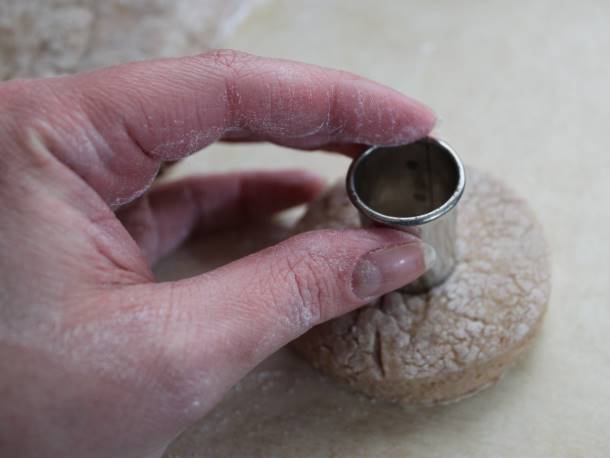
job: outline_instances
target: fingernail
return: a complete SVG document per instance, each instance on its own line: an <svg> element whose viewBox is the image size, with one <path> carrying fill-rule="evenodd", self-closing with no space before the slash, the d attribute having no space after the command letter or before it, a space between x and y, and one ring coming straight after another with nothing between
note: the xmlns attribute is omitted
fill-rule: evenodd
<svg viewBox="0 0 610 458"><path fill-rule="evenodd" d="M379 296L402 287L416 279L432 267L436 259L436 252L432 246L423 242L416 242L391 247L370 252L363 256L358 262L354 270L352 280L352 287L355 294L359 297L365 299Z"/></svg>

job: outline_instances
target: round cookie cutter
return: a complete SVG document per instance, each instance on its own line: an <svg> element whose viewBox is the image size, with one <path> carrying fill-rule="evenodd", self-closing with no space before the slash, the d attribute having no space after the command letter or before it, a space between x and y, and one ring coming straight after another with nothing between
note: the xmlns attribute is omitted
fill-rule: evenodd
<svg viewBox="0 0 610 458"><path fill-rule="evenodd" d="M435 138L429 137L406 145L386 147L373 146L353 161L348 171L346 185L349 198L360 214L362 226L385 226L412 233L435 248L436 260L433 266L421 277L400 290L411 294L424 292L443 282L452 272L457 262L455 249L456 237L457 205L465 189L465 171L461 160L448 144Z"/></svg>

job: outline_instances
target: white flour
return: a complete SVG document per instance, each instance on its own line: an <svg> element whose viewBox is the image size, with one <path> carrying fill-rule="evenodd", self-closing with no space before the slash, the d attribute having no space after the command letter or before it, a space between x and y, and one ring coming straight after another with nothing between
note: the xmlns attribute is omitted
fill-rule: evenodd
<svg viewBox="0 0 610 458"><path fill-rule="evenodd" d="M0 80L58 75L134 60L194 54L216 47L231 34L261 0L9 0L1 0L0 5Z"/></svg>

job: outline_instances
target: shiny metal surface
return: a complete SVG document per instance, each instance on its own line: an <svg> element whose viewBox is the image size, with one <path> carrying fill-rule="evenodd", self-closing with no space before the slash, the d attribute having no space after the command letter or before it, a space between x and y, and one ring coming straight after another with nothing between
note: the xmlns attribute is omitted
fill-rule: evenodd
<svg viewBox="0 0 610 458"><path fill-rule="evenodd" d="M348 172L346 185L349 198L359 211L364 226L381 225L413 233L434 247L437 255L436 262L430 270L416 281L403 288L404 292L416 293L426 291L445 280L453 270L456 261L455 248L457 205L463 193L465 185L465 171L460 159L447 144L437 139L429 137L410 144L393 147L372 147L354 160Z"/></svg>

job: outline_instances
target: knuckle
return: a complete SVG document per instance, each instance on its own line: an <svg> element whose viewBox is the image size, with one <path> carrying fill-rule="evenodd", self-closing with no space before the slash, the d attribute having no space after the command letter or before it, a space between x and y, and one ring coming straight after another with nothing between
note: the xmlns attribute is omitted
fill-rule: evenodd
<svg viewBox="0 0 610 458"><path fill-rule="evenodd" d="M6 106L5 102L17 99L22 97L29 92L32 82L25 80L10 80L12 81L7 81L0 84L0 98L3 102L3 106L7 107Z"/></svg>
<svg viewBox="0 0 610 458"><path fill-rule="evenodd" d="M54 115L57 107L60 105L54 90L55 83L44 81L15 80L0 84L0 100L2 108L1 112L9 116L18 124L29 121L35 120L50 114Z"/></svg>
<svg viewBox="0 0 610 458"><path fill-rule="evenodd" d="M287 282L291 295L294 299L291 303L291 313L298 322L306 326L317 323L327 315L326 311L336 296L336 289L333 283L334 276L332 267L329 260L325 256L307 251L303 251L287 255L282 266L283 270L284 286Z"/></svg>
<svg viewBox="0 0 610 458"><path fill-rule="evenodd" d="M242 76L248 72L246 68L250 62L256 59L257 57L243 52L229 49L219 49L202 55L205 64L213 68L214 73L217 73L224 82L225 86L225 93L227 109L227 117L230 121L230 124L240 124L240 119L237 108L240 99L239 86L238 81L242 80Z"/></svg>
<svg viewBox="0 0 610 458"><path fill-rule="evenodd" d="M247 53L230 49L219 49L202 55L205 57L211 59L212 62L222 67L232 70L236 70L245 62L252 60L255 57Z"/></svg>
<svg viewBox="0 0 610 458"><path fill-rule="evenodd" d="M17 134L23 131L36 122L36 120L39 116L37 111L34 107L38 106L32 98L32 93L27 82L19 81L11 81L0 85L0 105L3 107L0 111L0 121L4 129L8 129Z"/></svg>
<svg viewBox="0 0 610 458"><path fill-rule="evenodd" d="M28 171L46 169L53 166L54 160L52 153L53 149L55 131L48 121L49 113L53 112L53 103L45 103L49 98L44 87L39 87L34 83L16 81L0 85L0 133L3 137L0 142L6 153L0 160L7 167L0 167L4 176L16 176ZM44 110L39 107L45 106Z"/></svg>
<svg viewBox="0 0 610 458"><path fill-rule="evenodd" d="M66 126L71 129L75 123L68 111L62 108L65 104L73 101L60 97L57 93L56 83L40 81L13 81L0 85L0 104L3 108L0 112L0 122L3 128L10 130L19 146L27 150L34 149L40 141L47 147L51 140L57 133L53 125Z"/></svg>

